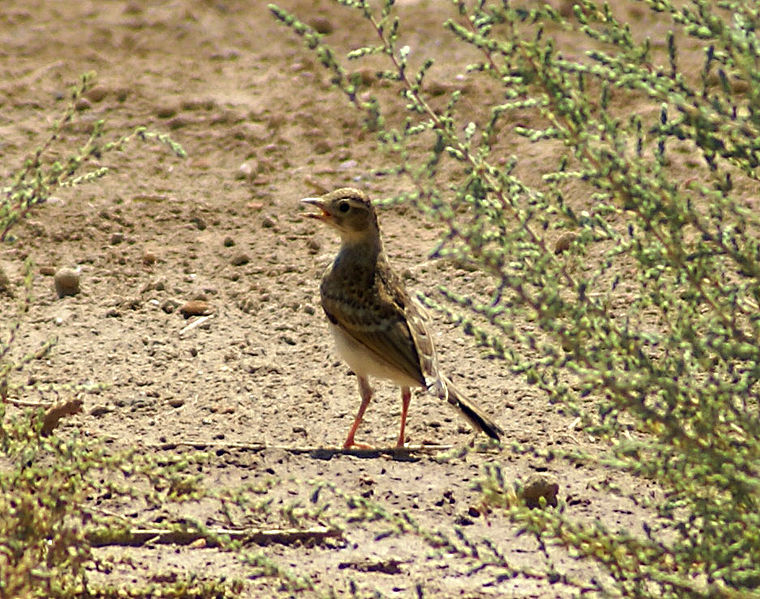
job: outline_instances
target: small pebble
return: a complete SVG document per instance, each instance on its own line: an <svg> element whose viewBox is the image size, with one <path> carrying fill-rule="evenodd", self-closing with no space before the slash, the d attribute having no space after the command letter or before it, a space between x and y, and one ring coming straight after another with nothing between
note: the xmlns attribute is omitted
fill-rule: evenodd
<svg viewBox="0 0 760 599"><path fill-rule="evenodd" d="M120 87L113 90L116 97L117 101L121 102L125 102L131 92L130 88L126 87Z"/></svg>
<svg viewBox="0 0 760 599"><path fill-rule="evenodd" d="M310 237L307 242L307 247L311 253L316 253L321 249L322 245L320 241L314 237Z"/></svg>
<svg viewBox="0 0 760 599"><path fill-rule="evenodd" d="M39 271L41 275L48 276L54 276L56 272L56 268L52 266L40 266Z"/></svg>
<svg viewBox="0 0 760 599"><path fill-rule="evenodd" d="M362 84L366 86L370 86L374 82L376 78L376 71L370 68L365 67L358 70L359 77Z"/></svg>
<svg viewBox="0 0 760 599"><path fill-rule="evenodd" d="M210 314L212 312L212 308L208 302L200 300L191 300L183 304L179 309L180 313L187 318L191 316L201 316Z"/></svg>
<svg viewBox="0 0 760 599"><path fill-rule="evenodd" d="M256 175L257 169L251 162L244 162L239 166L237 174L237 179L250 180Z"/></svg>
<svg viewBox="0 0 760 599"><path fill-rule="evenodd" d="M101 405L95 405L90 411L90 415L97 417L107 414L113 411L113 409L107 406Z"/></svg>
<svg viewBox="0 0 760 599"><path fill-rule="evenodd" d="M330 20L323 16L315 16L308 21L308 25L310 26L318 33L325 35L332 33L334 29L333 25Z"/></svg>
<svg viewBox="0 0 760 599"><path fill-rule="evenodd" d="M526 505L531 508L537 508L541 506L540 499L543 497L547 506L557 507L558 503L557 497L559 486L553 476L535 474L530 477L522 489L520 494Z"/></svg>
<svg viewBox="0 0 760 599"><path fill-rule="evenodd" d="M234 255L230 262L234 266L241 266L250 263L250 257L245 252Z"/></svg>
<svg viewBox="0 0 760 599"><path fill-rule="evenodd" d="M87 110L91 108L91 102L87 98L81 97L76 101L75 106L76 110L81 112Z"/></svg>
<svg viewBox="0 0 760 599"><path fill-rule="evenodd" d="M149 266L154 265L157 261L157 257L155 253L149 250L144 250L142 257L142 261L144 265Z"/></svg>
<svg viewBox="0 0 760 599"><path fill-rule="evenodd" d="M231 247L235 245L235 243L234 239L230 236L226 236L223 241L223 242L224 247Z"/></svg>
<svg viewBox="0 0 760 599"><path fill-rule="evenodd" d="M169 118L174 116L177 112L177 107L174 105L165 105L159 106L156 110L156 115L160 118Z"/></svg>
<svg viewBox="0 0 760 599"><path fill-rule="evenodd" d="M86 98L95 103L102 101L107 95L108 91L105 87L101 86L96 86L85 93Z"/></svg>
<svg viewBox="0 0 760 599"><path fill-rule="evenodd" d="M180 302L172 298L168 298L161 304L161 308L165 313L170 314L174 312L180 305Z"/></svg>
<svg viewBox="0 0 760 599"><path fill-rule="evenodd" d="M4 271L0 265L0 294L4 294L10 297L14 296L10 280L7 275Z"/></svg>
<svg viewBox="0 0 760 599"><path fill-rule="evenodd" d="M558 11L563 18L568 19L574 15L574 6L575 2L572 0L561 0L559 4Z"/></svg>
<svg viewBox="0 0 760 599"><path fill-rule="evenodd" d="M172 118L167 121L167 125L170 129L174 130L182 128L192 124L193 120L183 115L179 115Z"/></svg>
<svg viewBox="0 0 760 599"><path fill-rule="evenodd" d="M124 236L122 233L116 232L111 235L110 240L110 244L113 245L117 245L123 242L124 240Z"/></svg>
<svg viewBox="0 0 760 599"><path fill-rule="evenodd" d="M80 290L80 277L78 272L68 268L62 268L55 273L54 278L55 289L59 297L76 295Z"/></svg>
<svg viewBox="0 0 760 599"><path fill-rule="evenodd" d="M262 226L266 228L271 228L275 226L276 222L271 216L267 215L265 215L262 219Z"/></svg>
<svg viewBox="0 0 760 599"><path fill-rule="evenodd" d="M190 219L191 223L195 224L198 230L205 230L207 227L206 221L199 215L193 215Z"/></svg>
<svg viewBox="0 0 760 599"><path fill-rule="evenodd" d="M324 154L330 152L332 148L331 144L325 139L318 139L314 144L314 149L317 154Z"/></svg>
<svg viewBox="0 0 760 599"><path fill-rule="evenodd" d="M559 254L569 250L572 243L577 238L577 234L570 232L566 232L559 237L555 243L554 248L554 253Z"/></svg>

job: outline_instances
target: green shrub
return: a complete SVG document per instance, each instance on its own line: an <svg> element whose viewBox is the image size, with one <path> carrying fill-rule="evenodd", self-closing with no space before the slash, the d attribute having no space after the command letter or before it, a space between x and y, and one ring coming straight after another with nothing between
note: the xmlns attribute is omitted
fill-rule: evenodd
<svg viewBox="0 0 760 599"><path fill-rule="evenodd" d="M631 492L629 496L656 513L642 534L573 521L563 510L530 510L515 503L495 464L482 482L486 497L544 543L555 543L601 565L611 578L589 584L605 592L641 597L755 596L760 582L760 428L757 381L760 376L760 231L756 209L760 156L760 13L754 0L618 2L616 11L590 0L579 0L565 18L549 5L456 1L443 29L480 54L478 63L455 65L474 81L479 94L472 98L455 83L442 91L426 88L426 74L434 69L433 58L416 59L402 40L402 24L389 0L376 10L364 0L338 2L364 16L373 41L347 53L347 60L367 60L396 95L372 89L315 31L285 10L269 5L275 16L303 38L389 155L383 172L405 177L413 190L390 200L411 204L443 228L434 255L473 265L491 278L491 297L469 297L443 287L423 300L455 317L467 333L581 423L581 427L609 446L603 453L534 449L541 454L585 462L594 461L655 481L662 492L656 502ZM617 15L625 9L647 5L650 19L668 27L664 40L645 38ZM512 152L534 145L545 150L552 164L525 165ZM701 68L681 68L682 56L693 64L697 55Z"/></svg>

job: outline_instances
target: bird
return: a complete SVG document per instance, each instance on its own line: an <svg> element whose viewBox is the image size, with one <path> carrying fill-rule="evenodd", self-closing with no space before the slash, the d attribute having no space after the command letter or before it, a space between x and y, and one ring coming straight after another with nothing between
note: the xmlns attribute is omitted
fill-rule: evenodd
<svg viewBox="0 0 760 599"><path fill-rule="evenodd" d="M338 352L357 377L361 404L344 444L345 449L370 446L355 442L355 435L373 395L368 377L388 379L401 388L402 410L397 447L404 447L406 421L413 387L422 387L447 402L469 421L472 427L498 441L504 433L475 403L465 397L439 369L437 353L423 317L422 309L408 294L401 278L392 268L383 249L380 228L375 210L367 194L359 189L343 187L319 197L304 198L300 202L318 210L306 213L307 217L321 221L337 231L341 240L340 250L324 272L320 286L321 303Z"/></svg>

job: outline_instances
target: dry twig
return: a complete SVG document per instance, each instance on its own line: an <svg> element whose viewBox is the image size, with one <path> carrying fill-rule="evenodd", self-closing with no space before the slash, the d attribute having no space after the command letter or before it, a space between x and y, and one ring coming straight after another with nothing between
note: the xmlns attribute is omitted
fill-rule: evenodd
<svg viewBox="0 0 760 599"><path fill-rule="evenodd" d="M125 531L107 532L99 532L88 535L88 540L93 547L117 545L122 546L142 546L153 544L195 545L200 541L199 547L219 547L221 538L263 545L271 543L290 544L298 542L321 542L329 538L343 539L343 533L338 529L323 527L316 527L308 529L229 529L217 528L198 531L151 529L130 529Z"/></svg>

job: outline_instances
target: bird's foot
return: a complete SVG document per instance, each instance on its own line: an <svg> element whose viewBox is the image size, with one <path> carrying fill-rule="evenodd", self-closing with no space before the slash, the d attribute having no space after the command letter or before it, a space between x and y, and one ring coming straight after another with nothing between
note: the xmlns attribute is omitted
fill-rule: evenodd
<svg viewBox="0 0 760 599"><path fill-rule="evenodd" d="M352 440L345 442L343 449L352 449L352 448L369 450L376 449L372 446L367 444L361 443L356 442Z"/></svg>

